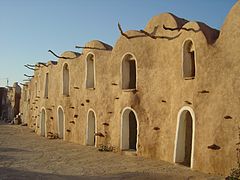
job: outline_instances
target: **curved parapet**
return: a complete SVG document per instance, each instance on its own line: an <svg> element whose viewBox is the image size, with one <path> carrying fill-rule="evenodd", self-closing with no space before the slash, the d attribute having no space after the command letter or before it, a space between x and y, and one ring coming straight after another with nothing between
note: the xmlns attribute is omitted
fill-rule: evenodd
<svg viewBox="0 0 240 180"><path fill-rule="evenodd" d="M62 53L60 57L63 57L65 59L73 59L78 58L81 54L77 52L70 51L66 51Z"/></svg>
<svg viewBox="0 0 240 180"><path fill-rule="evenodd" d="M170 13L162 13L164 14L157 15L152 18L147 24L145 28L145 32L146 31L154 35L159 36L165 36L172 35L176 32L171 31L167 31L163 28L166 27L180 29L181 29L182 26L188 22L187 20L180 18Z"/></svg>
<svg viewBox="0 0 240 180"><path fill-rule="evenodd" d="M210 27L204 23L200 22L197 22L198 25L200 29L204 35L208 43L209 44L211 44L216 43L214 42L218 39L219 35L219 30L217 30L213 28Z"/></svg>
<svg viewBox="0 0 240 180"><path fill-rule="evenodd" d="M144 30L136 31L128 31L121 34L129 39L131 39L139 37L144 37L148 36L154 39L164 39L171 40L176 39L182 35L182 34L186 34L183 36L190 36L190 33L199 33L199 32L203 34L208 44L212 44L216 41L219 36L219 31L210 27L203 23L199 22L190 22L184 19L178 17L170 13L164 13L153 17L147 24ZM122 36L121 36L118 41L120 40Z"/></svg>
<svg viewBox="0 0 240 180"><path fill-rule="evenodd" d="M222 41L231 43L231 44L239 38L240 38L239 23L240 25L240 1L238 1L232 8L228 14L223 25L221 29L219 40L219 42L223 42Z"/></svg>
<svg viewBox="0 0 240 180"><path fill-rule="evenodd" d="M85 45L82 52L85 53L89 52L89 50L102 50L111 51L113 49L112 46L109 45L105 43L98 40L93 40L89 42L85 44Z"/></svg>
<svg viewBox="0 0 240 180"><path fill-rule="evenodd" d="M219 31L210 27L207 25L201 22L196 22L192 21L187 23L182 27L181 26L180 33L187 35L191 33L202 33L203 36L206 40L208 44L212 44L218 39L219 35Z"/></svg>
<svg viewBox="0 0 240 180"><path fill-rule="evenodd" d="M56 61L49 61L48 60L47 65L57 65L58 62Z"/></svg>

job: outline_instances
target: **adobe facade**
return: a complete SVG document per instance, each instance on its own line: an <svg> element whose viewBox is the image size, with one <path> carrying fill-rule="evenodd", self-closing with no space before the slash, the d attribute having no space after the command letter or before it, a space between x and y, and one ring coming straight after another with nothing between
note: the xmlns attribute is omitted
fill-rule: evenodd
<svg viewBox="0 0 240 180"><path fill-rule="evenodd" d="M35 130L37 134L44 136L55 133L66 141L87 145L98 146L102 144L114 146L118 151L130 151L138 155L182 164L193 169L212 173L225 175L229 174L231 168L236 167L236 143L238 143L238 130L240 115L240 34L239 28L240 20L240 2L237 2L228 15L220 31L210 28L205 23L191 22L168 13L155 16L150 20L143 31L127 31L120 36L113 47L97 40L87 43L81 53L67 51L63 53L57 61L50 61L45 64L39 63L35 65L34 77L22 89L21 110L23 121L27 122L29 127Z"/></svg>
<svg viewBox="0 0 240 180"><path fill-rule="evenodd" d="M20 114L19 113L21 94L21 87L19 86L17 82L16 82L12 85L14 86L0 87L0 120L8 121L12 121L16 115Z"/></svg>

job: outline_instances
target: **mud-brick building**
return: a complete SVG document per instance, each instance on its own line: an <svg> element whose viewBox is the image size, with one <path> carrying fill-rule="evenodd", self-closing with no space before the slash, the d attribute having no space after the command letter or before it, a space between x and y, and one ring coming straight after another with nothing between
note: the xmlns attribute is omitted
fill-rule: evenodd
<svg viewBox="0 0 240 180"><path fill-rule="evenodd" d="M10 121L13 120L16 115L19 114L20 103L21 95L21 88L16 81L13 85L13 86L4 87L0 87L0 120Z"/></svg>
<svg viewBox="0 0 240 180"><path fill-rule="evenodd" d="M113 47L97 40L88 42L82 52L64 52L58 60L36 64L33 79L23 87L21 107L23 117L31 128L35 129L39 135L46 136L50 133L55 133L64 140L86 145L98 146L103 143L114 146L118 151L135 153L139 156L149 157L175 163L179 163L196 170L218 174L228 174L231 168L236 167L236 143L238 143L238 130L240 114L240 2L238 1L228 15L220 31L212 28L203 23L197 22L190 22L167 13L152 17L143 31L132 31L123 32Z"/></svg>
<svg viewBox="0 0 240 180"><path fill-rule="evenodd" d="M7 118L7 108L6 104L7 98L6 100L7 96L7 88L3 87L0 87L0 120L8 119Z"/></svg>

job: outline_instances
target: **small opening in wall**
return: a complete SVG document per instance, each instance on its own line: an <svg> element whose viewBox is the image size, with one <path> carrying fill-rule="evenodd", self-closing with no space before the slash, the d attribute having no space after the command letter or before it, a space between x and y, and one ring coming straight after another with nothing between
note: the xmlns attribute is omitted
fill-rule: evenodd
<svg viewBox="0 0 240 180"><path fill-rule="evenodd" d="M49 75L50 74L46 73L45 80L45 85L44 98L48 98L48 89L49 79Z"/></svg>
<svg viewBox="0 0 240 180"><path fill-rule="evenodd" d="M94 89L95 87L95 67L94 56L93 54L89 54L87 57L86 62L86 74L87 72L86 77L86 88L90 89Z"/></svg>
<svg viewBox="0 0 240 180"><path fill-rule="evenodd" d="M195 48L193 42L191 40L187 40L184 42L183 49L183 78L187 80L188 79L194 79L195 77L195 69L196 57Z"/></svg>
<svg viewBox="0 0 240 180"><path fill-rule="evenodd" d="M24 101L27 101L27 94L28 96L27 92L28 93L27 89L24 89Z"/></svg>
<svg viewBox="0 0 240 180"><path fill-rule="evenodd" d="M35 84L35 97L38 97L38 86L36 81Z"/></svg>
<svg viewBox="0 0 240 180"><path fill-rule="evenodd" d="M70 86L69 77L69 68L67 64L66 63L63 67L63 95L68 96L69 96L69 84Z"/></svg>
<svg viewBox="0 0 240 180"><path fill-rule="evenodd" d="M122 89L136 89L136 61L134 57L132 55L128 54L124 56L122 63Z"/></svg>

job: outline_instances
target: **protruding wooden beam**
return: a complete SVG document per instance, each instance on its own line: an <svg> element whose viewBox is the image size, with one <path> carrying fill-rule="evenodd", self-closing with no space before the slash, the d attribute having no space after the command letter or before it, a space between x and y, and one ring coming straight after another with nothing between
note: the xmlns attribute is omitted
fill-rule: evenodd
<svg viewBox="0 0 240 180"><path fill-rule="evenodd" d="M33 76L29 76L31 75L24 74L24 76L31 78L35 77Z"/></svg>

